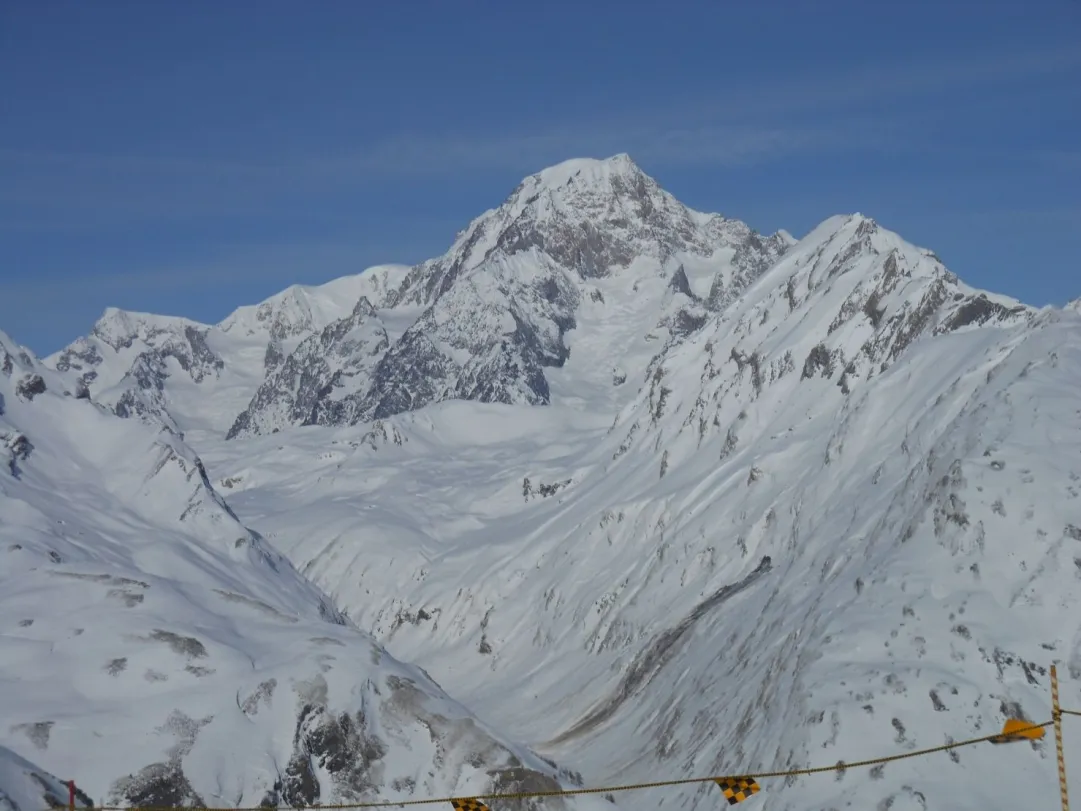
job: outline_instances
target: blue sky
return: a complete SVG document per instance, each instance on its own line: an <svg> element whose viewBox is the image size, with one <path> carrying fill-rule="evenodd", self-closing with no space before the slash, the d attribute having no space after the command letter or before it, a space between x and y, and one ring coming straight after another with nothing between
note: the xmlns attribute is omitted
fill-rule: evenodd
<svg viewBox="0 0 1081 811"><path fill-rule="evenodd" d="M88 329L106 306L184 315L211 323L292 283L318 283L383 261L414 262L441 253L468 220L501 202L523 176L566 158L626 152L688 206L741 218L760 231L786 228L798 237L832 214L860 211L937 254L967 282L1039 304L1065 302L1081 293L1081 0L850 0L702 2L612 0L524 2L325 0L320 2L0 0L0 327L41 354L54 351Z"/></svg>

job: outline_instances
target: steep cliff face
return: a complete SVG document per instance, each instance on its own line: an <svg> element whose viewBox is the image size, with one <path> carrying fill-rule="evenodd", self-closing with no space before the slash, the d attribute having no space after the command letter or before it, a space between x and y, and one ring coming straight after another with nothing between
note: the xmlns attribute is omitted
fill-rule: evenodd
<svg viewBox="0 0 1081 811"><path fill-rule="evenodd" d="M342 415L340 411L349 407L350 397L368 391L373 369L390 345L388 333L378 313L366 297L362 297L348 317L332 322L318 333L308 337L269 374L246 409L230 428L227 438L249 434L270 433L291 425L334 424L350 420L352 415Z"/></svg>

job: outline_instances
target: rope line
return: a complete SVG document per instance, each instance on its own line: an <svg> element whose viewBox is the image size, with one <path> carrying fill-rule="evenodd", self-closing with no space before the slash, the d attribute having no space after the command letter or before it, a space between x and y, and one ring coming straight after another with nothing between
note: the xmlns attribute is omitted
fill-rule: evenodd
<svg viewBox="0 0 1081 811"><path fill-rule="evenodd" d="M719 780L781 778L844 771L934 754L1002 738L999 733L904 753L846 763L842 761L834 765L779 771L697 777L600 787L486 794L406 800L360 802L356 803L303 806L314 811L344 811L348 809L397 808L448 803L464 799L487 800L505 800L603 794L703 783L713 783ZM171 806L94 806L94 811L177 811ZM275 811L275 806L254 806L250 807L189 807L184 811ZM1013 735L1051 726L1055 720L1011 730ZM1061 710L1062 713L1081 716L1079 711Z"/></svg>

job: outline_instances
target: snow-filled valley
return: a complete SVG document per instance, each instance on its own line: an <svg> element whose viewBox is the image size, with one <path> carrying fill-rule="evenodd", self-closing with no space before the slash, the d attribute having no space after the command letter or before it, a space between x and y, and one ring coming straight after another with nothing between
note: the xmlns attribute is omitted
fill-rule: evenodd
<svg viewBox="0 0 1081 811"><path fill-rule="evenodd" d="M967 287L935 257L861 215L831 217L800 240L687 209L625 157L565 162L528 178L501 205L472 221L445 255L413 267L386 265L318 287L293 287L216 325L110 309L89 335L42 362L3 336L0 427L7 457L1 480L0 752L23 783L27 768L75 780L92 798L120 804L243 806L410 799L617 784L815 766L910 751L997 732L1006 718L1050 719L1049 664L1058 661L1063 705L1081 710L1081 310L1034 307ZM873 768L768 781L749 802L771 809L989 809L1015 804L1019 783L1036 806L1057 803L1055 751L1052 735L1038 742L976 746ZM702 809L725 802L714 784L559 799L491 800L490 806ZM1081 718L1064 720L1069 777L1081 786Z"/></svg>

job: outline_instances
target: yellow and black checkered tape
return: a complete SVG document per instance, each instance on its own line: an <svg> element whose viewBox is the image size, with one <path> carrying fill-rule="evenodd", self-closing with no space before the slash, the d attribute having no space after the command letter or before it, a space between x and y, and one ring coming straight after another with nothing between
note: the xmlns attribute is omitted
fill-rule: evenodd
<svg viewBox="0 0 1081 811"><path fill-rule="evenodd" d="M452 805L456 811L490 811L489 807L484 803L474 798L456 798L451 800Z"/></svg>
<svg viewBox="0 0 1081 811"><path fill-rule="evenodd" d="M715 781L721 789L729 803L733 805L746 799L752 795L760 791L760 787L754 779L748 778L720 778Z"/></svg>

